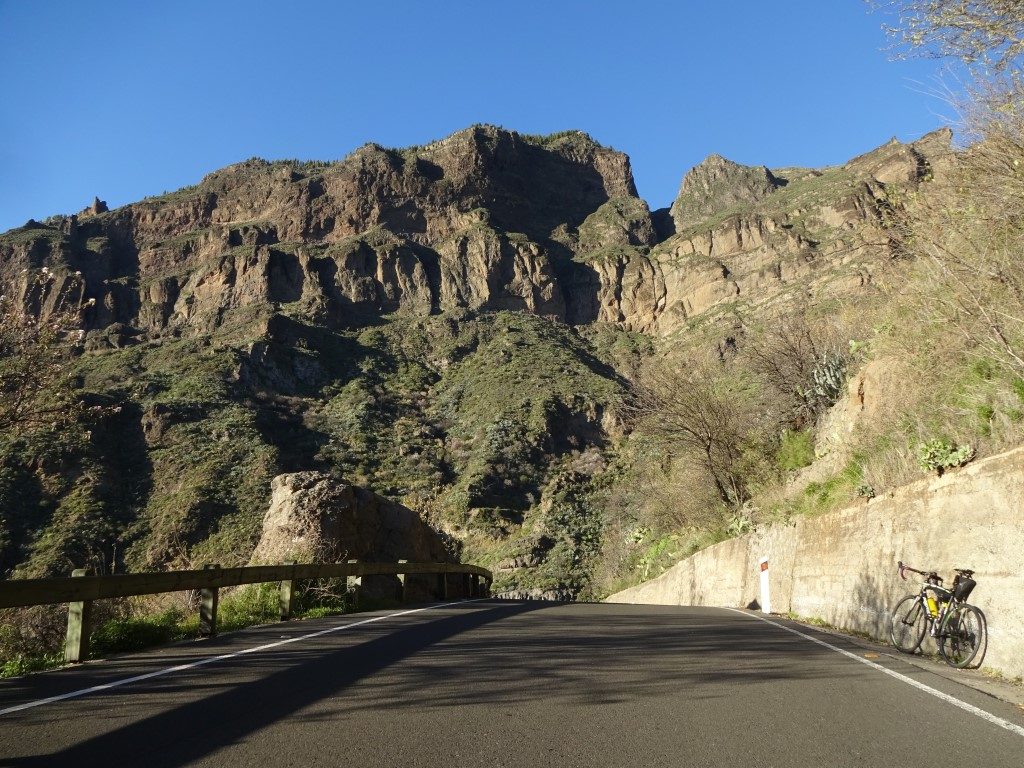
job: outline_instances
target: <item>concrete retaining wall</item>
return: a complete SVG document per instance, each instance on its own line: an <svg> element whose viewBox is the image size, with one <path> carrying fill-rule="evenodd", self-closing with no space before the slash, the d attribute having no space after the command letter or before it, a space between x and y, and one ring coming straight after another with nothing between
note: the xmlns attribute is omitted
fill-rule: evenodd
<svg viewBox="0 0 1024 768"><path fill-rule="evenodd" d="M983 666L1013 677L1024 677L1024 449L1018 449L977 462L941 477L922 480L875 499L835 513L772 526L701 550L655 579L609 597L608 602L746 607L759 599L759 558L768 557L772 612L824 620L837 627L887 639L889 613L900 597L917 589L920 581L901 581L896 572L897 559L922 570L935 569L951 583L952 567L973 568L978 585L969 601L981 607L988 619L990 642Z"/></svg>

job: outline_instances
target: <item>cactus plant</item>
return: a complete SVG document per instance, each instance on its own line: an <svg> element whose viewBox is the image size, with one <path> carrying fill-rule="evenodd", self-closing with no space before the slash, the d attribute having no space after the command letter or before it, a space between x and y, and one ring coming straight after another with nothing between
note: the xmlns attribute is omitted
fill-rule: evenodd
<svg viewBox="0 0 1024 768"><path fill-rule="evenodd" d="M804 400L816 411L825 409L835 404L839 399L845 387L846 373L846 358L840 354L828 352L821 356L812 372L812 386L802 393Z"/></svg>

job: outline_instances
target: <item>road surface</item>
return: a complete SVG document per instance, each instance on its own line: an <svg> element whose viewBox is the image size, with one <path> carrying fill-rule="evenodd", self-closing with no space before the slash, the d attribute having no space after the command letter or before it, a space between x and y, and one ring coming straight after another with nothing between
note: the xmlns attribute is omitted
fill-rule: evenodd
<svg viewBox="0 0 1024 768"><path fill-rule="evenodd" d="M593 604L528 603L487 600L267 626L102 662L0 682L0 765L44 767L205 766L259 768L266 766L342 766L404 768L492 766L760 766L1020 768L1024 761L1024 711L944 677L776 617L769 624L752 613L725 609Z"/></svg>

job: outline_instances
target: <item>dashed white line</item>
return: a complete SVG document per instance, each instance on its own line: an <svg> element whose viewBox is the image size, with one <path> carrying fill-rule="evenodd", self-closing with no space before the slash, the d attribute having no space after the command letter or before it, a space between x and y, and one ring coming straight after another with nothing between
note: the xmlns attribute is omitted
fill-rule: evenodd
<svg viewBox="0 0 1024 768"><path fill-rule="evenodd" d="M79 697L174 673L204 666L218 662L318 637L387 619L445 607L477 601L484 598L472 599L427 606L403 611L336 626L314 632L244 649L239 651L203 658L196 661L102 684L20 704L0 710L0 716L41 706L60 701Z"/></svg>
<svg viewBox="0 0 1024 768"><path fill-rule="evenodd" d="M762 621L832 650L849 658L867 665L881 672L938 698L1015 734L1024 737L1024 728L1018 725L904 675L813 636L760 616L735 608L726 609L754 619Z"/></svg>

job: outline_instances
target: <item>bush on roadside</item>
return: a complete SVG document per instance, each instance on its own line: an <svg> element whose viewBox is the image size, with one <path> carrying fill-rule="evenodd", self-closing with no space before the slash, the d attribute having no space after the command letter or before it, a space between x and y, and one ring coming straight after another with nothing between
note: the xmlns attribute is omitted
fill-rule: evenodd
<svg viewBox="0 0 1024 768"><path fill-rule="evenodd" d="M156 615L118 618L100 625L92 634L90 639L91 655L101 657L116 653L129 652L167 643L182 637L181 623L183 616L178 610L172 609Z"/></svg>

